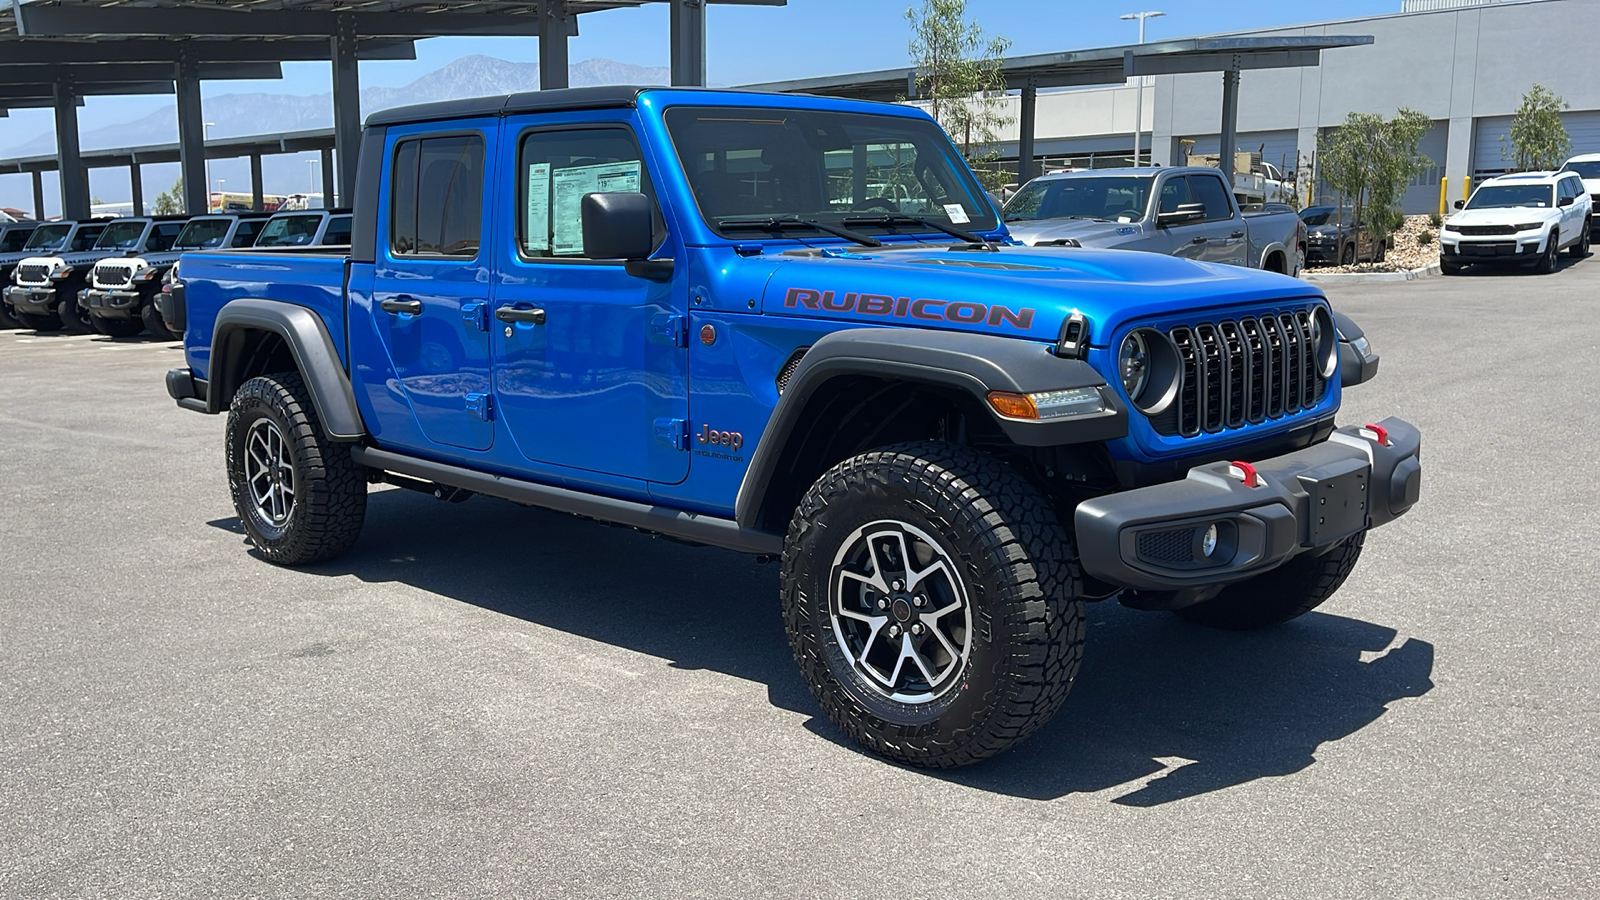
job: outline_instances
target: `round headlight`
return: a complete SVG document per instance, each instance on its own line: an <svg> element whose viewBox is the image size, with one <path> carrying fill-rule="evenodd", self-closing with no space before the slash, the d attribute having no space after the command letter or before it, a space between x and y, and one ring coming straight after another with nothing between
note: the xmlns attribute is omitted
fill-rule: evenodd
<svg viewBox="0 0 1600 900"><path fill-rule="evenodd" d="M1149 348L1144 336L1137 330L1125 336L1120 349L1118 367L1127 396L1136 401L1148 383L1149 379Z"/></svg>

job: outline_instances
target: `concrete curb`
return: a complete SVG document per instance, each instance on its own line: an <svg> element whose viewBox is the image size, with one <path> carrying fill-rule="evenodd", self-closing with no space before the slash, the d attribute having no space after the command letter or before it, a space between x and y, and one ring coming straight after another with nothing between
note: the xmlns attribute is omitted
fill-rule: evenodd
<svg viewBox="0 0 1600 900"><path fill-rule="evenodd" d="M1302 274L1301 279L1313 284L1350 284L1411 281L1440 274L1440 267L1437 262L1417 269L1398 272Z"/></svg>

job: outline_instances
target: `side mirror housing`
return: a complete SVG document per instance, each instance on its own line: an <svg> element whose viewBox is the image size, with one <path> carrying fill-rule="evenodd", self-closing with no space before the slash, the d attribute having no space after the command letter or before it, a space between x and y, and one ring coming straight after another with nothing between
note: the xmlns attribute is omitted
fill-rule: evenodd
<svg viewBox="0 0 1600 900"><path fill-rule="evenodd" d="M648 258L654 248L652 213L649 197L637 192L588 193L582 197L580 209L585 256L592 259L642 260Z"/></svg>
<svg viewBox="0 0 1600 900"><path fill-rule="evenodd" d="M1459 199L1454 202L1453 207L1454 209L1459 210L1463 209L1465 205L1465 201Z"/></svg>
<svg viewBox="0 0 1600 900"><path fill-rule="evenodd" d="M1168 227L1202 221L1205 217L1205 208L1203 203L1184 203L1178 205L1175 210L1159 212L1157 216L1157 225L1161 227Z"/></svg>

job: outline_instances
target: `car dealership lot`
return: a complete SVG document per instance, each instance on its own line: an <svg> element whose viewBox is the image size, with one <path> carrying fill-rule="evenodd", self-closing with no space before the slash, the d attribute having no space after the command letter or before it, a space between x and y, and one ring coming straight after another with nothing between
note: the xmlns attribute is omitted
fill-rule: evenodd
<svg viewBox="0 0 1600 900"><path fill-rule="evenodd" d="M1486 274L1328 289L1384 356L1380 378L1347 394L1342 422L1393 412L1423 429L1425 485L1421 505L1372 537L1351 581L1322 611L1270 632L1226 635L1107 603L1092 606L1086 663L1061 715L1017 751L949 774L900 769L854 750L819 713L790 661L777 611L776 567L479 497L460 507L392 488L375 494L361 543L339 562L299 572L274 568L248 555L223 482L220 420L178 411L160 377L183 357L176 345L0 332L0 896L863 896L923 896L951 884L957 896L1227 896L1574 897L1600 894L1600 627L1600 486L1593 476L1600 437L1600 257L1546 276Z"/></svg>

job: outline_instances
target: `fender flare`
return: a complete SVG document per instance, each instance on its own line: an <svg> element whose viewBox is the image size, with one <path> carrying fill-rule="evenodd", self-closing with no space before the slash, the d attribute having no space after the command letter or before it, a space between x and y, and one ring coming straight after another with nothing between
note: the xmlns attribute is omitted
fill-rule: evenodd
<svg viewBox="0 0 1600 900"><path fill-rule="evenodd" d="M753 527L791 439L817 389L840 376L865 375L965 392L987 411L1009 439L1022 446L1041 447L1109 441L1127 435L1128 413L1118 393L1108 388L1106 380L1084 360L1055 357L1049 344L990 335L948 331L884 328L857 328L828 333L813 344L789 379L753 453L737 496L735 518L741 526ZM990 391L1025 393L1086 387L1099 388L1106 407L1102 413L1050 422L1023 421L999 416L986 400Z"/></svg>
<svg viewBox="0 0 1600 900"><path fill-rule="evenodd" d="M1285 259L1285 268L1283 274L1293 276L1295 267L1294 256L1286 244L1280 241L1274 241L1266 246L1259 255L1256 268L1261 271L1267 271L1266 263L1269 257L1275 252L1282 252Z"/></svg>
<svg viewBox="0 0 1600 900"><path fill-rule="evenodd" d="M250 329L269 331L283 338L307 387L324 430L331 439L338 441L356 441L365 437L366 433L348 376L340 359L337 347L320 317L306 307L273 300L245 298L229 301L218 312L213 330L211 372L214 382L233 349L232 335ZM217 413L233 385L207 391L208 412Z"/></svg>

